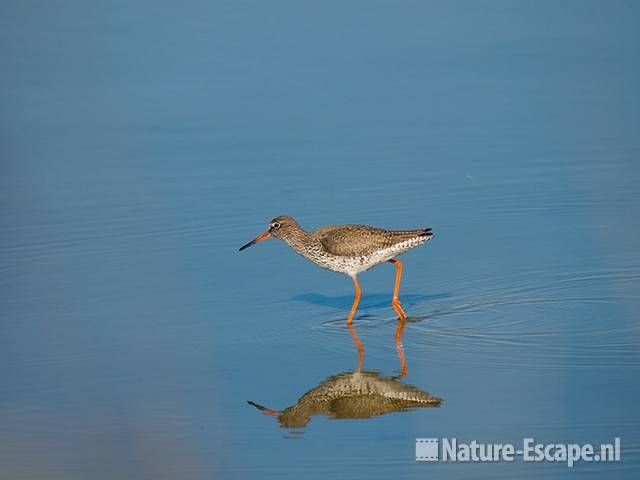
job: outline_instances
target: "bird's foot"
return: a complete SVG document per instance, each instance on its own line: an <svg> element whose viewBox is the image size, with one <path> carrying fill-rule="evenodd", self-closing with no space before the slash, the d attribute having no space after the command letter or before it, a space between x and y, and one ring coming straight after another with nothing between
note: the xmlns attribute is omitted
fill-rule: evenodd
<svg viewBox="0 0 640 480"><path fill-rule="evenodd" d="M393 299L392 304L392 305L398 316L401 320L406 320L407 316L399 300L398 299Z"/></svg>

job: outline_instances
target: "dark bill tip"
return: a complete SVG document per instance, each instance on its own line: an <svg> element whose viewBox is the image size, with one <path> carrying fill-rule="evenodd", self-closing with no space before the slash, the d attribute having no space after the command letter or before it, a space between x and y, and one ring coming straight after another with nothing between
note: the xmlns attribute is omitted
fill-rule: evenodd
<svg viewBox="0 0 640 480"><path fill-rule="evenodd" d="M251 241L239 248L239 251L242 251L247 248L255 244L256 243L255 240L253 240Z"/></svg>

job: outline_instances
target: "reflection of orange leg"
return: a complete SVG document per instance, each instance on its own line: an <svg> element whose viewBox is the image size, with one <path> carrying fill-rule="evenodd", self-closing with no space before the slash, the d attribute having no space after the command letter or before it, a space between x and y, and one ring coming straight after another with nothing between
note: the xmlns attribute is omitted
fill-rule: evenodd
<svg viewBox="0 0 640 480"><path fill-rule="evenodd" d="M356 347L358 351L358 363L357 370L358 372L362 370L363 361L364 355L364 349L360 340L352 324L348 324L348 327L353 340Z"/></svg>
<svg viewBox="0 0 640 480"><path fill-rule="evenodd" d="M407 373L407 364L404 352L404 348L402 344L402 335L406 325L406 319L404 319L399 321L395 334L396 347L398 355L400 360L401 366L401 371L400 376L404 377Z"/></svg>
<svg viewBox="0 0 640 480"><path fill-rule="evenodd" d="M394 259L387 261L394 264L397 267L394 291L392 305L398 316L402 320L406 320L407 316L398 298L399 294L399 290L400 284L403 268L402 262Z"/></svg>
<svg viewBox="0 0 640 480"><path fill-rule="evenodd" d="M356 276L354 275L352 278L355 286L356 294L347 322L348 326L352 323L354 315L357 309L361 296L361 290Z"/></svg>

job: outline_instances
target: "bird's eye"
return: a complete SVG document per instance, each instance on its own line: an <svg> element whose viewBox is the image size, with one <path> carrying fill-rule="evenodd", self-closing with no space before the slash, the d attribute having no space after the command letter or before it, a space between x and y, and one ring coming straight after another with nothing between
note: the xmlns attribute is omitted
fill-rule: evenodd
<svg viewBox="0 0 640 480"><path fill-rule="evenodd" d="M274 229L279 229L281 225L279 224L281 223L275 222L271 224L271 228Z"/></svg>

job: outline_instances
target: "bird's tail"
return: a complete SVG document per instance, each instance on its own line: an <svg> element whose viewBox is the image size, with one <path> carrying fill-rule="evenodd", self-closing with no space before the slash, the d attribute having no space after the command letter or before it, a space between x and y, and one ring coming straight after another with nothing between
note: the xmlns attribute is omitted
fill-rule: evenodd
<svg viewBox="0 0 640 480"><path fill-rule="evenodd" d="M420 237L426 237L426 241L432 239L434 235L431 228L426 228L422 229L411 230L399 231L392 231L391 233L396 237L403 239L408 239Z"/></svg>

